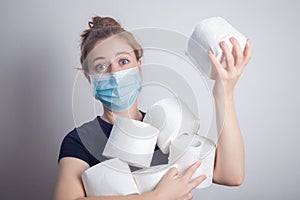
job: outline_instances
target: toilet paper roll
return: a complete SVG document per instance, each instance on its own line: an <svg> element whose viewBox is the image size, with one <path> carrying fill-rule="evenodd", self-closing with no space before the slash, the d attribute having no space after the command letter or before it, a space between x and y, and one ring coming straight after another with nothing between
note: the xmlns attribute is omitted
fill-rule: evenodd
<svg viewBox="0 0 300 200"><path fill-rule="evenodd" d="M172 141L170 148L169 160L169 164L176 164L181 174L191 165L197 161L197 160L201 160L201 165L196 171L192 178L194 178L200 175L204 174L208 177L196 188L204 188L210 186L212 183L214 165L215 151L215 147L214 143L210 140L204 137L195 134L193 135L187 134L183 134L178 137Z"/></svg>
<svg viewBox="0 0 300 200"><path fill-rule="evenodd" d="M143 121L150 124L159 129L159 134L157 144L161 150L165 154L169 153L169 146L171 141L176 137L181 134L186 133L195 133L198 131L200 124L199 119L194 116L192 112L188 108L180 99L176 98L166 98L158 101L149 108L145 116Z"/></svg>
<svg viewBox="0 0 300 200"><path fill-rule="evenodd" d="M208 77L213 78L215 75L216 71L212 65L207 54L208 50L212 50L217 59L221 61L222 54L222 50L219 45L220 41L225 41L228 46L232 51L232 45L228 38L233 36L237 39L242 49L244 49L246 44L246 37L239 32L224 19L221 17L213 17L201 21L195 28L190 38L189 39L187 48L188 54L193 61L200 70L205 73ZM222 66L226 66L224 61Z"/></svg>
<svg viewBox="0 0 300 200"><path fill-rule="evenodd" d="M159 130L153 126L149 124L139 121L131 119L117 116L109 138L104 149L103 154L105 156L113 158L119 158L133 166L140 167L148 167L150 166L154 151L158 136Z"/></svg>
<svg viewBox="0 0 300 200"><path fill-rule="evenodd" d="M134 180L129 167L128 164L116 158L117 159L113 159L105 161L85 170L82 175L82 179L83 183L87 196L104 196L119 195L138 194L139 192L136 184Z"/></svg>
<svg viewBox="0 0 300 200"><path fill-rule="evenodd" d="M132 173L137 185L140 192L141 193L149 192L154 190L157 185L160 181L163 176L164 176L169 169L177 166L174 164L172 165L166 164L162 165L159 165L153 166L149 168L145 168L140 170L135 171Z"/></svg>

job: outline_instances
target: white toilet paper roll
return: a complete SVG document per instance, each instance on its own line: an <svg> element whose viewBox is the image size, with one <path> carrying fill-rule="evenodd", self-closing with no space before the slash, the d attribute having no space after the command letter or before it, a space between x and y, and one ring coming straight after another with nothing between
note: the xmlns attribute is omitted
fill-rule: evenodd
<svg viewBox="0 0 300 200"><path fill-rule="evenodd" d="M195 134L193 135L187 134L183 134L178 137L172 141L170 148L169 160L169 164L176 164L181 174L192 164L198 160L201 160L201 165L196 171L192 178L204 174L208 177L196 188L204 188L210 186L212 183L214 165L215 151L215 147L214 143L210 140L204 137Z"/></svg>
<svg viewBox="0 0 300 200"><path fill-rule="evenodd" d="M228 38L232 37L232 36L236 38L240 44L241 48L244 49L246 42L246 37L239 32L233 27L224 19L221 17L213 17L201 21L195 28L188 42L187 50L190 57L194 62L199 69L206 74L210 78L214 77L216 72L214 68L211 63L207 54L208 50L212 50L214 54L220 61L222 56L222 51L219 45L220 41L225 41L228 46L232 51L232 45ZM225 66L225 63L222 64Z"/></svg>
<svg viewBox="0 0 300 200"><path fill-rule="evenodd" d="M119 158L124 161L128 162L130 165L138 167L148 167L150 166L158 136L159 130L153 126L149 124L139 121L123 117L118 116L116 119L109 137L102 155L113 158Z"/></svg>
<svg viewBox="0 0 300 200"><path fill-rule="evenodd" d="M87 196L102 196L119 195L138 194L139 192L136 184L134 180L129 167L128 164L118 159L111 159L98 164L84 171L82 175L82 179L83 183Z"/></svg>
<svg viewBox="0 0 300 200"><path fill-rule="evenodd" d="M154 190L157 185L160 181L161 179L169 169L177 166L174 164L172 165L166 164L162 165L159 165L153 166L149 168L145 168L140 170L135 171L132 173L137 185L140 192L141 193L149 192Z"/></svg>
<svg viewBox="0 0 300 200"><path fill-rule="evenodd" d="M157 144L163 153L169 153L169 148L170 142L176 137L181 134L186 133L196 133L198 130L200 125L199 120L188 108L180 99L176 98L166 98L156 102L150 107L145 116L143 121L148 123L154 126L159 129L159 133L158 140Z"/></svg>

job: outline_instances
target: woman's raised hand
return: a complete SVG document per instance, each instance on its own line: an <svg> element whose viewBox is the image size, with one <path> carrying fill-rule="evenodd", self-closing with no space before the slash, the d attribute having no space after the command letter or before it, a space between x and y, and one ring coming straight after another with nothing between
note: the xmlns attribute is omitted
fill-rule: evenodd
<svg viewBox="0 0 300 200"><path fill-rule="evenodd" d="M220 62L215 56L211 50L208 51L208 55L211 61L217 72L216 77L212 78L216 80L213 92L215 96L224 93L227 96L233 95L234 88L238 79L242 73L245 67L249 61L251 57L252 51L249 40L247 40L244 51L242 51L241 47L238 42L234 37L229 38L233 46L232 53L228 46L224 41L219 44L223 52L222 58ZM221 63L225 57L226 63L226 67L224 68Z"/></svg>
<svg viewBox="0 0 300 200"><path fill-rule="evenodd" d="M174 167L169 170L163 177L159 183L154 191L156 197L160 200L183 200L192 199L193 196L192 191L195 188L201 183L205 180L206 176L202 175L197 177L192 180L191 179L193 175L202 162L198 161L197 161L188 168L182 176L178 177L177 177L179 173L178 169Z"/></svg>

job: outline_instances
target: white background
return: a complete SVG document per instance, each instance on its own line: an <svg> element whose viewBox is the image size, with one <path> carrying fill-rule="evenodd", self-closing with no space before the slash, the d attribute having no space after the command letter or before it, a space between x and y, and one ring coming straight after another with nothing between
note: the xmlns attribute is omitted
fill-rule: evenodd
<svg viewBox="0 0 300 200"><path fill-rule="evenodd" d="M236 0L226 1L137 1L57 1L17 1L12 0L0 2L0 20L1 24L0 41L0 115L1 138L0 143L0 199L51 199L58 168L57 160L60 144L64 136L75 127L72 112L72 91L77 71L72 68L79 66L80 33L88 27L87 22L95 15L112 16L119 20L125 28L130 29L145 27L158 27L170 29L189 36L197 23L202 19L213 16L222 16L251 40L253 47L253 57L239 81L235 91L236 110L245 142L246 154L246 176L244 184L238 187L213 186L195 193L195 199L299 199L300 164L299 137L300 132L297 127L300 117L299 70L299 46L300 24L299 3L295 1L240 1Z"/></svg>

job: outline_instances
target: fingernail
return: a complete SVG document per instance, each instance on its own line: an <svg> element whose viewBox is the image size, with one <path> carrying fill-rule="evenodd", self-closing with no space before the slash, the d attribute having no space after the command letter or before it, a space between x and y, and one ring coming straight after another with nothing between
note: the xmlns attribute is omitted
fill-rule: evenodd
<svg viewBox="0 0 300 200"><path fill-rule="evenodd" d="M211 55L214 55L214 51L213 50L209 50Z"/></svg>

